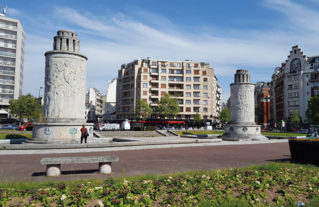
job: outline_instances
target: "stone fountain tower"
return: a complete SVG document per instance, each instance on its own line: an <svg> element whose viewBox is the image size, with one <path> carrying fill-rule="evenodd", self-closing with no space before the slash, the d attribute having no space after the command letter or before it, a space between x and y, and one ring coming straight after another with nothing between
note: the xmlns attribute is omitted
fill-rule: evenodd
<svg viewBox="0 0 319 207"><path fill-rule="evenodd" d="M86 72L86 65L87 57L80 53L80 42L75 32L66 30L59 30L54 38L53 50L45 52L46 61L45 68L44 118L44 123L34 124L33 131L33 139L29 142L42 143L78 143L80 139L80 127L85 123L91 138L93 137L93 124L86 124L85 113Z"/></svg>
<svg viewBox="0 0 319 207"><path fill-rule="evenodd" d="M254 84L250 82L250 75L247 69L240 69L236 71L234 83L230 84L231 92L231 105L230 109L231 115L231 123L226 126L226 133L222 137L223 140L241 141L250 140L263 140L268 139L261 134L261 129L260 125L255 125L255 116L254 93Z"/></svg>

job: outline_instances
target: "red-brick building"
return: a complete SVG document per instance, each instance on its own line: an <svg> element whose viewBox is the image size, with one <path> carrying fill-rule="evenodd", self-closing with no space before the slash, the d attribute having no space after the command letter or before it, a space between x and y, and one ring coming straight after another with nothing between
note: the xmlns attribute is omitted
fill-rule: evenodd
<svg viewBox="0 0 319 207"><path fill-rule="evenodd" d="M256 115L257 115L256 120L257 124L263 125L262 126L262 127L266 127L270 121L271 117L270 102L270 82L257 82L255 86L255 95Z"/></svg>

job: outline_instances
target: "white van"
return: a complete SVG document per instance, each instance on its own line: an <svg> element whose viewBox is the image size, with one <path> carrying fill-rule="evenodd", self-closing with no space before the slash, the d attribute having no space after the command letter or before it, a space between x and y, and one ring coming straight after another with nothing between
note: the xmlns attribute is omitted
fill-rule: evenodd
<svg viewBox="0 0 319 207"><path fill-rule="evenodd" d="M122 122L121 126L121 130L126 131L126 130L130 130L131 128L130 124L127 119L126 120Z"/></svg>
<svg viewBox="0 0 319 207"><path fill-rule="evenodd" d="M114 131L115 130L120 130L120 125L118 124L104 124L102 125L101 125L99 129L102 130L107 130L105 131L112 130Z"/></svg>

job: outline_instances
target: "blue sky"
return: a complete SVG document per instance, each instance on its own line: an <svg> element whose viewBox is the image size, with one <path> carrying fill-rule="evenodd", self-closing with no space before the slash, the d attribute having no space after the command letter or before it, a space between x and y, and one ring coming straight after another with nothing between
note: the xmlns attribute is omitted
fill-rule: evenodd
<svg viewBox="0 0 319 207"><path fill-rule="evenodd" d="M38 96L39 87L44 86L44 52L52 50L53 38L58 30L64 29L76 31L81 42L81 52L88 57L87 68L87 87L96 87L102 94L106 94L108 81L117 76L117 72L121 64L129 62L135 59L145 58L175 60L182 61L186 59L203 62L209 62L215 70L216 75L222 88L222 102L226 101L230 94L229 86L232 82L236 69L248 69L251 74L251 82L270 81L274 69L287 59L292 46L299 45L308 56L319 55L319 0L313 0L227 0L223 1L217 0L204 1L200 0L172 0L168 1L150 0L72 0L64 1L6 0L2 2L8 6L7 17L15 18L21 21L26 33L24 84L23 93Z"/></svg>

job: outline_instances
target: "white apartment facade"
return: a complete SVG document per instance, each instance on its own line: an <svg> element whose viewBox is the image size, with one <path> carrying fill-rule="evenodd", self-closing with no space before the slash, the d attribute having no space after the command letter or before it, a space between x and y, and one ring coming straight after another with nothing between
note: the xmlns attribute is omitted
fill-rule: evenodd
<svg viewBox="0 0 319 207"><path fill-rule="evenodd" d="M298 111L302 123L307 123L306 117L305 113L307 109L308 100L312 97L318 95L319 77L319 56L306 56L298 45L293 47L285 63L283 63L281 68L276 69L275 73L274 75L278 76L277 73L282 74L284 84L283 89L283 94L282 98L284 106L280 107L284 110L283 114L283 118L287 124L291 122L292 115L295 110ZM273 109L273 114L278 114L278 105ZM274 101L279 92L272 94ZM272 82L276 84L271 87L276 87L278 80ZM277 72L280 69L281 72Z"/></svg>
<svg viewBox="0 0 319 207"><path fill-rule="evenodd" d="M22 94L23 86L24 59L25 37L25 33L21 24L19 20L6 17L5 14L0 14L0 118L7 118L9 113L5 110L8 108L10 99L17 99Z"/></svg>
<svg viewBox="0 0 319 207"><path fill-rule="evenodd" d="M117 80L115 77L113 80L109 82L107 92L107 96L106 101L104 104L104 108L105 108L103 116L103 120L106 121L111 121L115 119L116 119L116 96L117 84Z"/></svg>
<svg viewBox="0 0 319 207"><path fill-rule="evenodd" d="M103 101L101 93L95 88L90 87L90 88L86 90L86 94L85 111L85 116L88 122L89 121L96 121L103 116Z"/></svg>
<svg viewBox="0 0 319 207"><path fill-rule="evenodd" d="M155 60L149 59L138 59L126 64L123 64L118 72L117 90L116 99L116 119L135 119L134 112L136 100L141 99L147 101L152 108L153 112L150 118L155 119L164 118L157 112L158 103L161 97L167 93L177 98L180 107L180 111L176 117L169 117L177 119L193 119L195 114L199 113L202 119L212 119L216 117L220 111L221 101L221 88L218 83L211 65L203 62L181 61Z"/></svg>

